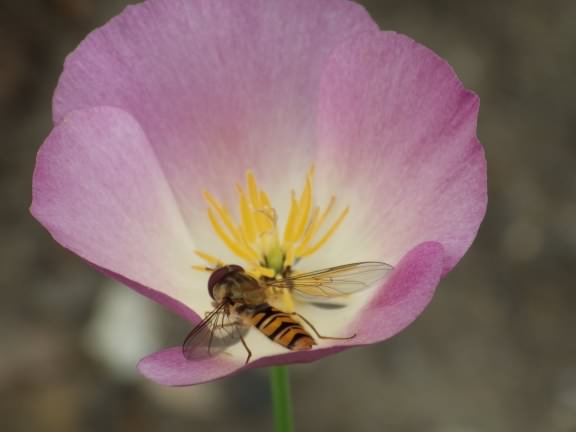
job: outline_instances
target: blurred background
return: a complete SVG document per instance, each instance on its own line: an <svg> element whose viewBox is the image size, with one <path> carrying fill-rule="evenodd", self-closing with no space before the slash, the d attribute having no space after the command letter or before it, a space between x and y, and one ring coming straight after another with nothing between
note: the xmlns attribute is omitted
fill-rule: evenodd
<svg viewBox="0 0 576 432"><path fill-rule="evenodd" d="M405 332L385 343L336 355L317 363L291 367L298 430L421 432L576 432L576 43L576 1L483 0L362 1L383 28L405 33L439 53L452 64L467 87L477 91L482 101L478 134L488 153L490 187L489 211L476 243L460 265L443 282L433 302L420 319ZM166 388L146 382L134 368L139 357L163 346L181 342L189 327L160 307L107 280L57 245L29 214L31 178L36 151L51 128L50 101L65 56L90 31L121 11L128 2L120 0L0 0L0 290L0 431L24 431L269 431L272 423L266 371L255 370L214 383L187 388Z"/></svg>

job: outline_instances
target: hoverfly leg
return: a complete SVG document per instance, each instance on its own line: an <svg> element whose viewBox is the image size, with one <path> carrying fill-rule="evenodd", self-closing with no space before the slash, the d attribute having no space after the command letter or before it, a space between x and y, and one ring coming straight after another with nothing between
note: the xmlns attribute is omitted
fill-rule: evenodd
<svg viewBox="0 0 576 432"><path fill-rule="evenodd" d="M296 316L306 323L312 330L316 336L320 339L339 340L347 340L352 339L357 336L355 335L357 334L350 335L352 336L342 337L334 337L321 335L310 321L300 314L296 312L292 312L291 314Z"/></svg>
<svg viewBox="0 0 576 432"><path fill-rule="evenodd" d="M213 339L214 334L215 333L211 332L209 338L207 348L208 355L211 357L212 355L210 349L211 351L211 347Z"/></svg>
<svg viewBox="0 0 576 432"><path fill-rule="evenodd" d="M247 356L245 361L245 365L248 364L250 359L252 355L252 353L245 341L238 327L236 329L241 342L245 349L247 353Z"/></svg>

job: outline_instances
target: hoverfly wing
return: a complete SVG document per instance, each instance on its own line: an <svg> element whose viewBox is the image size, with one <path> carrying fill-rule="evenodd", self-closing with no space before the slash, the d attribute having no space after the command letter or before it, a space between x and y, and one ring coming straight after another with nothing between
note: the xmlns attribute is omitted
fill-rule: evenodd
<svg viewBox="0 0 576 432"><path fill-rule="evenodd" d="M182 351L185 358L189 360L197 360L217 355L233 344L239 341L242 335L245 330L241 323L234 321L233 317L230 317L227 311L227 305L223 302L212 311L199 323L191 330L185 339L182 346Z"/></svg>
<svg viewBox="0 0 576 432"><path fill-rule="evenodd" d="M393 270L393 266L383 262L358 262L319 270L315 271L288 276L282 279L270 281L267 285L277 288L285 288L293 290L295 294L312 300L316 302L326 300L341 298L368 288L374 283L382 279Z"/></svg>

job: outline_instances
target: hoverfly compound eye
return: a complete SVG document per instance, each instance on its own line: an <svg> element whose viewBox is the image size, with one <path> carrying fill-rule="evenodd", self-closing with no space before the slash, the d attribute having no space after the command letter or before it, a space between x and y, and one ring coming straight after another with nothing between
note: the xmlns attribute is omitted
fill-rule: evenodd
<svg viewBox="0 0 576 432"><path fill-rule="evenodd" d="M208 289L210 297L214 300L214 288L220 284L231 274L245 271L242 267L238 265L228 265L223 267L216 269L210 276L208 283Z"/></svg>
<svg viewBox="0 0 576 432"><path fill-rule="evenodd" d="M229 269L230 273L237 272L244 272L244 268L238 265L233 264L231 265L225 266Z"/></svg>
<svg viewBox="0 0 576 432"><path fill-rule="evenodd" d="M217 269L210 275L210 277L208 283L208 288L209 294L212 299L215 299L213 291L214 291L214 287L218 285L229 273L229 271L227 267L222 267Z"/></svg>

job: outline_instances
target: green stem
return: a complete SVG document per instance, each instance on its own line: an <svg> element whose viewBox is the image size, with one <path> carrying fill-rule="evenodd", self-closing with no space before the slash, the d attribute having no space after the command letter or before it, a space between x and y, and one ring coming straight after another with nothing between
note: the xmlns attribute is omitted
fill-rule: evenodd
<svg viewBox="0 0 576 432"><path fill-rule="evenodd" d="M286 366L269 367L270 373L271 391L272 395L275 423L275 432L293 432L293 427L292 406L289 381L288 375L288 371Z"/></svg>

